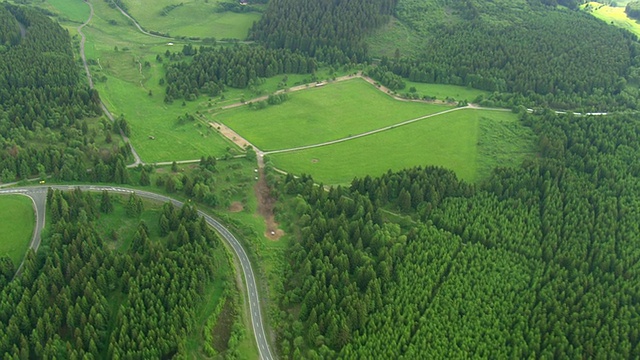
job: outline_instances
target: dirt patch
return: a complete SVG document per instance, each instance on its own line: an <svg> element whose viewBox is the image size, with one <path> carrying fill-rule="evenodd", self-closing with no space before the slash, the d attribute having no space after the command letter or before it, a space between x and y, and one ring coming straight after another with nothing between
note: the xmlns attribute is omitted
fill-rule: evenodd
<svg viewBox="0 0 640 360"><path fill-rule="evenodd" d="M315 158L310 161L313 163L317 163L319 160Z"/></svg>
<svg viewBox="0 0 640 360"><path fill-rule="evenodd" d="M235 201L234 203L233 201L229 207L229 211L232 212L239 212L243 210L244 208L241 202Z"/></svg>
<svg viewBox="0 0 640 360"><path fill-rule="evenodd" d="M278 240L284 235L284 231L278 228L279 224L275 221L273 209L276 199L271 196L269 187L266 182L263 169L259 168L259 179L254 188L258 202L258 213L264 218L267 229L264 234L269 240Z"/></svg>
<svg viewBox="0 0 640 360"><path fill-rule="evenodd" d="M225 125L220 123L214 122L210 122L209 125L213 128L217 130L225 137L243 149L249 146L253 147L253 145L234 131Z"/></svg>

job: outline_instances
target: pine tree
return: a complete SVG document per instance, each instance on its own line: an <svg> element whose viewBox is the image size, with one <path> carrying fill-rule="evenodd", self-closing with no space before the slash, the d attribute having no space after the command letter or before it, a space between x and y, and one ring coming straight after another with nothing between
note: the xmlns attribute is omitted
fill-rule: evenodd
<svg viewBox="0 0 640 360"><path fill-rule="evenodd" d="M101 198L100 207L100 211L107 214L113 212L114 208L113 204L112 204L110 195L109 194L105 189L102 193Z"/></svg>

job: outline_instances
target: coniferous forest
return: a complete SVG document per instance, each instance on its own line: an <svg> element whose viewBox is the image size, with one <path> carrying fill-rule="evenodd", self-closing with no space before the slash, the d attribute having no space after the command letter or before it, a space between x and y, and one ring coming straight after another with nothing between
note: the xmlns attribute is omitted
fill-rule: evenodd
<svg viewBox="0 0 640 360"><path fill-rule="evenodd" d="M99 202L90 194L77 190L67 193L50 190L47 196L48 215L51 219L51 238L49 247L44 256L37 256L31 251L27 254L20 280L0 284L0 323L3 330L0 334L0 351L4 358L63 358L68 359L89 357L126 358L170 358L184 355L187 335L194 331L197 305L202 303L204 288L216 278L216 269L220 266L214 256L220 245L219 239L193 206L187 205L177 210L170 202L163 206L160 224L147 224L141 220L126 252L109 249L105 238L97 231L95 225L101 215L113 212L111 194L103 193ZM135 218L139 217L144 207L142 200L132 193L127 201L127 215ZM150 237L162 236L164 242L151 241ZM150 228L159 229L160 234L151 233Z"/></svg>

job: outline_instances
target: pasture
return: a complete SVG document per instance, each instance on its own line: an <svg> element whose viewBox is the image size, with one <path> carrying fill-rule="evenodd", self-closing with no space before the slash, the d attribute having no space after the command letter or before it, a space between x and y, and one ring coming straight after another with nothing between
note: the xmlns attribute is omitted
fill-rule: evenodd
<svg viewBox="0 0 640 360"><path fill-rule="evenodd" d="M487 176L493 164L508 165L516 165L533 151L529 138L520 139L523 131L527 133L528 129L513 131L501 131L499 136L495 136L492 131L498 129L522 128L517 119L517 115L507 112L470 109L461 109L369 136L328 146L287 153L274 154L269 156L274 166L294 174L311 174L317 182L328 184L347 184L355 177L361 177L366 175L377 176L389 170L397 170L418 165L435 165L453 169L460 178L473 182L478 181ZM491 124L486 128L483 123Z"/></svg>
<svg viewBox="0 0 640 360"><path fill-rule="evenodd" d="M148 31L153 30L176 37L180 36L223 39L227 38L240 39L245 39L254 21L258 21L261 16L258 12L239 13L229 12L216 13L217 4L221 1L213 0L193 0L189 1L167 0L125 0L124 2L130 15L137 20L140 25Z"/></svg>
<svg viewBox="0 0 640 360"><path fill-rule="evenodd" d="M27 197L18 195L2 195L0 198L0 221L3 225L0 228L0 257L7 256L11 259L16 269L22 261L28 248L32 238L32 234L35 226L35 216L31 199Z"/></svg>
<svg viewBox="0 0 640 360"><path fill-rule="evenodd" d="M596 17L606 22L627 30L640 37L640 24L637 20L627 17L623 3L626 4L626 2L620 2L619 7L614 7L597 2L589 2L581 7L581 8Z"/></svg>
<svg viewBox="0 0 640 360"><path fill-rule="evenodd" d="M316 88L311 85L309 89L289 93L290 99L282 104L270 106L260 110L251 109L247 106L230 110L213 116L212 120L226 124L263 151L289 148L323 142L347 137L429 114L440 112L452 108L447 106L414 102L406 102L395 100L361 79L354 79L335 83Z"/></svg>

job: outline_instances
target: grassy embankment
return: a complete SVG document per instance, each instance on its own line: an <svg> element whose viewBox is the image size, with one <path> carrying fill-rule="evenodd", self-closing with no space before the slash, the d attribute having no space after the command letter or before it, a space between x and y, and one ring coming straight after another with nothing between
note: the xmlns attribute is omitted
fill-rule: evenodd
<svg viewBox="0 0 640 360"><path fill-rule="evenodd" d="M29 246L34 228L35 224L35 215L33 209L32 201L28 197L16 195L4 195L0 197L0 221L3 225L0 228L0 256L8 256L12 261L16 269L22 261Z"/></svg>

